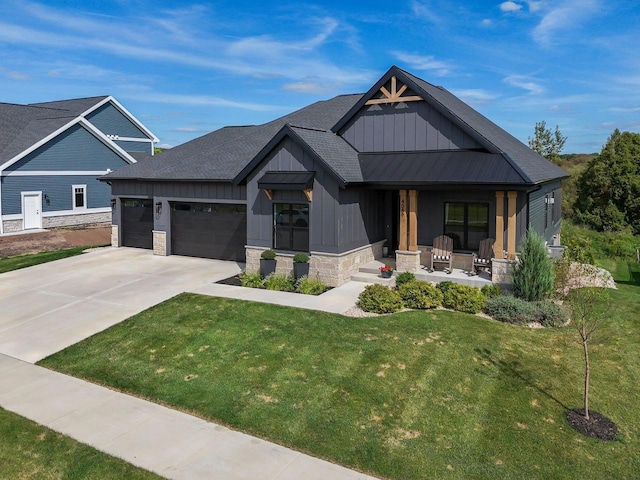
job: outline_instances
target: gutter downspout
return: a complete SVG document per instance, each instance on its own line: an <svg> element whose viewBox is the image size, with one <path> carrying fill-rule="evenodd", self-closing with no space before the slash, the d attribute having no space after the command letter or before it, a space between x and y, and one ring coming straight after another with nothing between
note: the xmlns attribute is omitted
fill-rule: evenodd
<svg viewBox="0 0 640 480"><path fill-rule="evenodd" d="M0 235L4 234L3 221L2 199L2 174L3 170L0 169Z"/></svg>

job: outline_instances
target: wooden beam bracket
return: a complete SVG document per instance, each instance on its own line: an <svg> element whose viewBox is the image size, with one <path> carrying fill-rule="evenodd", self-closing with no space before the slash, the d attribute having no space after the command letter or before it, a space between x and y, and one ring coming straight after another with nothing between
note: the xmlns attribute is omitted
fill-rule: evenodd
<svg viewBox="0 0 640 480"><path fill-rule="evenodd" d="M312 202L312 193L313 193L312 189L306 189L304 190L303 191L305 195L305 196L309 202Z"/></svg>
<svg viewBox="0 0 640 480"><path fill-rule="evenodd" d="M403 97L402 95L407 89L407 85L402 85L399 90L397 87L397 80L395 76L391 76L391 91L387 90L385 86L380 87L380 91L384 96L384 98L376 99L371 99L366 102L365 105L387 104L391 104L403 102L417 101L421 101L424 99L419 96L407 96Z"/></svg>
<svg viewBox="0 0 640 480"><path fill-rule="evenodd" d="M273 191L270 189L264 189L264 192L267 197L270 201L273 200Z"/></svg>

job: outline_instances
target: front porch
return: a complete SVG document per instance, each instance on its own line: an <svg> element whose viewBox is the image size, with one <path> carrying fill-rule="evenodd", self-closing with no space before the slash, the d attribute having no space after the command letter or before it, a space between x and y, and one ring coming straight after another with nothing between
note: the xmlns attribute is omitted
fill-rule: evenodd
<svg viewBox="0 0 640 480"><path fill-rule="evenodd" d="M447 281L481 288L486 285L492 285L492 275L487 272L481 272L477 275L473 275L470 271L454 267L453 271L449 274L440 270L436 270L429 272L426 267L422 265L418 271L413 272L417 280L426 281L436 283ZM395 276L402 272L396 269L396 261L392 258L382 258L369 262L361 266L358 273L355 274L350 278L354 281L358 281L368 283L379 283L389 285L395 285ZM389 279L381 278L379 269L386 264L391 265L394 269L394 276Z"/></svg>

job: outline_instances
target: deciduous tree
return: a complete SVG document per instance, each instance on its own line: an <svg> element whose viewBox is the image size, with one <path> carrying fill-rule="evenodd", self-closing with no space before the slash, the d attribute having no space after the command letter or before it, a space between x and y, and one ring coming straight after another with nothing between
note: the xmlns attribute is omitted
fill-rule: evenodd
<svg viewBox="0 0 640 480"><path fill-rule="evenodd" d="M536 122L534 129L534 138L529 137L528 143L531 148L549 160L557 164L560 162L560 154L563 149L567 139L567 137L562 135L557 124L554 131L546 127L546 121Z"/></svg>

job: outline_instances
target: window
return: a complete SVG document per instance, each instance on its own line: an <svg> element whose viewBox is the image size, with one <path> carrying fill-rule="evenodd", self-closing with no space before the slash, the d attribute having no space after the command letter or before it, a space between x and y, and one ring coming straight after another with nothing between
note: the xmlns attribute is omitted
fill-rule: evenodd
<svg viewBox="0 0 640 480"><path fill-rule="evenodd" d="M478 250L480 241L488 237L489 212L489 208L488 204L463 203L445 203L445 217L444 234L453 238L455 250Z"/></svg>
<svg viewBox="0 0 640 480"><path fill-rule="evenodd" d="M309 251L309 205L305 204L274 204L274 248L277 249L297 251Z"/></svg>
<svg viewBox="0 0 640 480"><path fill-rule="evenodd" d="M86 201L86 185L72 185L72 191L73 199L72 197L73 205L73 209L83 209L87 208Z"/></svg>

